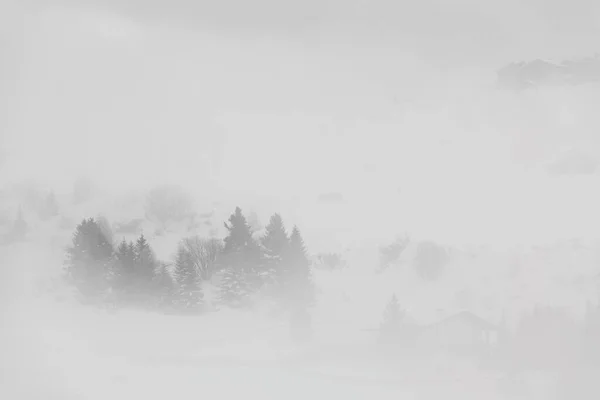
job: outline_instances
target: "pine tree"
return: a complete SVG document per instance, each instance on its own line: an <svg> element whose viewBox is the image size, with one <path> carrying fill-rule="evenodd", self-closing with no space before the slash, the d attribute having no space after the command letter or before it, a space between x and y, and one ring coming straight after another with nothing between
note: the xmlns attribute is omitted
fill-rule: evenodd
<svg viewBox="0 0 600 400"><path fill-rule="evenodd" d="M203 305L203 295L200 284L200 280L193 261L192 256L182 243L178 248L175 263L174 276L177 286L176 304L182 309L188 311L197 311Z"/></svg>
<svg viewBox="0 0 600 400"><path fill-rule="evenodd" d="M383 320L380 327L383 330L388 330L397 332L401 325L402 321L404 317L404 313L400 306L399 302L395 294L393 294L384 311Z"/></svg>
<svg viewBox="0 0 600 400"><path fill-rule="evenodd" d="M227 305L231 307L239 307L244 305L248 300L252 292L251 284L248 281L248 275L238 268L232 267L228 267L223 272L219 288L219 296L218 300L220 304Z"/></svg>
<svg viewBox="0 0 600 400"><path fill-rule="evenodd" d="M289 239L280 215L276 213L270 219L269 223L266 227L266 231L264 235L260 240L265 252L265 262L268 272L269 278L275 279L281 283L283 278L283 272L282 263L284 255L289 246Z"/></svg>
<svg viewBox="0 0 600 400"><path fill-rule="evenodd" d="M170 308L174 303L176 292L176 285L170 273L166 264L162 263L158 265L158 266L152 282L152 293L154 296L156 306L164 308Z"/></svg>
<svg viewBox="0 0 600 400"><path fill-rule="evenodd" d="M19 241L25 239L26 236L29 229L27 222L25 221L21 207L19 207L16 218L13 224L12 230L10 233L10 238L15 241Z"/></svg>
<svg viewBox="0 0 600 400"><path fill-rule="evenodd" d="M386 306L384 313L382 322L380 326L380 337L381 343L385 345L396 344L400 341L401 337L405 313L401 308L398 300L395 294L394 294Z"/></svg>
<svg viewBox="0 0 600 400"><path fill-rule="evenodd" d="M135 261L136 279L142 290L146 289L152 280L157 266L157 262L156 257L152 249L142 233L137 240L134 247Z"/></svg>
<svg viewBox="0 0 600 400"><path fill-rule="evenodd" d="M257 290L261 285L262 282L260 276L261 271L262 255L260 247L253 238L251 230L240 208L236 207L235 212L229 217L229 224L225 223L228 234L225 238L223 250L218 259L218 263L223 272L220 288L220 300L222 304L237 305L243 303L248 296L250 292Z"/></svg>
<svg viewBox="0 0 600 400"><path fill-rule="evenodd" d="M115 252L115 261L113 265L112 278L113 284L115 289L123 293L131 290L131 287L134 281L135 254L132 247L132 243L126 241L123 237L123 239L118 246Z"/></svg>
<svg viewBox="0 0 600 400"><path fill-rule="evenodd" d="M297 306L306 307L314 303L314 285L312 280L311 265L303 239L297 226L293 226L288 249L285 253L284 262L284 287L292 306Z"/></svg>
<svg viewBox="0 0 600 400"><path fill-rule="evenodd" d="M254 241L250 227L240 207L236 207L235 211L229 218L229 224L225 223L225 228L227 229L228 233L224 240L224 245L223 254L229 254L239 252L252 245Z"/></svg>
<svg viewBox="0 0 600 400"><path fill-rule="evenodd" d="M67 250L67 258L65 263L67 277L79 290L84 296L93 297L102 293L107 287L107 276L113 260L113 249L112 244L106 237L94 219L84 219L77 227L73 236L72 244Z"/></svg>
<svg viewBox="0 0 600 400"><path fill-rule="evenodd" d="M228 235L224 239L224 245L220 259L220 263L226 266L235 267L245 273L258 273L262 259L261 249L254 239L250 228L240 208L236 207L235 212L229 217L229 226L226 222L225 225L228 231Z"/></svg>

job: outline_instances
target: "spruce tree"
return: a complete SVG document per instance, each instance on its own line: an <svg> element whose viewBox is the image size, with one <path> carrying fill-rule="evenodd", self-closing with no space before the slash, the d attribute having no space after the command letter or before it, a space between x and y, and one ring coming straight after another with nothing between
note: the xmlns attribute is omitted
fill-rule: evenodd
<svg viewBox="0 0 600 400"><path fill-rule="evenodd" d="M248 275L239 269L234 267L228 267L223 271L219 287L219 295L218 300L219 304L226 305L232 307L239 307L245 305L249 298L252 292L252 288L248 278Z"/></svg>
<svg viewBox="0 0 600 400"><path fill-rule="evenodd" d="M142 233L134 245L135 263L136 280L139 286L139 289L143 291L147 291L155 273L157 266L157 262L156 257L152 249Z"/></svg>
<svg viewBox="0 0 600 400"><path fill-rule="evenodd" d="M198 311L203 303L203 295L200 284L200 280L195 267L191 253L187 250L183 244L179 244L175 261L174 277L177 285L176 303L180 309L188 311Z"/></svg>
<svg viewBox="0 0 600 400"><path fill-rule="evenodd" d="M229 224L225 223L225 228L227 229L228 233L224 240L224 245L223 254L230 254L243 251L248 247L252 245L254 241L250 227L240 207L236 207L235 212L228 218Z"/></svg>
<svg viewBox="0 0 600 400"><path fill-rule="evenodd" d="M131 287L134 282L134 274L135 254L132 247L132 243L126 241L123 237L123 239L118 246L115 252L115 260L112 273L112 279L114 288L122 294L131 290Z"/></svg>
<svg viewBox="0 0 600 400"><path fill-rule="evenodd" d="M174 303L177 287L170 273L166 264L160 263L158 266L152 282L152 292L155 305L161 308L170 308Z"/></svg>
<svg viewBox="0 0 600 400"><path fill-rule="evenodd" d="M218 259L218 263L223 272L220 288L220 302L223 304L236 305L243 303L250 293L255 290L261 285L260 272L260 268L262 260L262 255L260 247L253 238L251 230L240 208L236 207L235 212L229 217L229 224L225 223L228 234L224 239L224 245L223 250Z"/></svg>
<svg viewBox="0 0 600 400"><path fill-rule="evenodd" d="M380 325L380 343L387 346L398 344L401 339L403 325L405 314L401 307L395 294L391 297L385 308L382 321Z"/></svg>
<svg viewBox="0 0 600 400"><path fill-rule="evenodd" d="M288 250L285 252L284 263L284 285L290 301L292 302L292 306L298 306L305 307L314 304L314 288L311 271L311 265L305 244L298 227L294 226L291 232Z"/></svg>
<svg viewBox="0 0 600 400"><path fill-rule="evenodd" d="M265 263L268 275L271 280L275 279L280 283L282 283L283 275L283 257L289 246L289 239L280 215L276 213L270 219L269 223L266 227L265 233L261 239L261 243L264 249Z"/></svg>
<svg viewBox="0 0 600 400"><path fill-rule="evenodd" d="M84 296L93 297L101 294L107 287L107 278L109 270L113 260L113 249L112 244L106 237L95 220L92 218L85 219L77 226L72 239L72 244L67 250L67 258L65 263L67 277L79 290Z"/></svg>
<svg viewBox="0 0 600 400"><path fill-rule="evenodd" d="M25 221L21 207L19 207L12 229L10 233L10 238L14 241L19 241L24 240L26 236L29 229L27 222Z"/></svg>
<svg viewBox="0 0 600 400"><path fill-rule="evenodd" d="M387 304L384 311L383 318L380 328L383 330L387 330L398 331L401 325L404 315L397 298L394 293L391 298Z"/></svg>

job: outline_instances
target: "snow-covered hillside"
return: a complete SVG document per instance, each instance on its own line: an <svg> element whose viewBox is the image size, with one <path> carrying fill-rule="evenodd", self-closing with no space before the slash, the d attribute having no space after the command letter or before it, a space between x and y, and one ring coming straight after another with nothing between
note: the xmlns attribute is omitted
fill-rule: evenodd
<svg viewBox="0 0 600 400"><path fill-rule="evenodd" d="M480 371L452 368L456 376L451 378L443 367L432 376L432 372L415 364L398 379L399 365L391 366L374 353L376 334L386 304L394 293L411 320L421 325L429 324L461 310L468 310L494 323L514 325L536 305L557 305L579 316L588 301L597 301L600 247L593 243L567 241L540 246L505 248L477 246L460 248L448 246L450 256L437 280L427 282L416 273L414 262L419 240L411 242L395 263L382 271L378 267L380 245L389 243L383 235L362 241L347 235L338 247L314 246L320 250L339 250L347 265L337 270L314 269L314 277L317 288L317 304L311 312L314 328L314 342L301 348L290 341L288 321L272 313L267 304L246 312L221 310L197 317L169 316L132 310L121 310L115 313L80 305L74 299L71 289L60 278L65 247L69 244L75 223L84 216L104 215L110 223L129 220L128 212L143 207L143 197L126 201L104 197L75 207L62 208L61 215L42 221L29 214L28 223L30 228L25 241L1 247L3 303L3 318L9 329L3 331L3 392L11 398L34 398L45 392L45 398L122 398L143 396L149 399L175 393L184 398L191 398L193 393L211 391L225 398L234 398L245 392L271 398L308 396L316 390L326 390L336 395L360 399L376 395L381 398L440 398L442 393L453 393L462 398L494 398L496 376ZM183 224L159 233L151 222L144 220L138 228L148 234L148 240L161 259L171 261L178 242L185 235L205 233L190 230ZM217 226L228 217L230 205L223 202L210 217ZM437 391L422 383L424 379L437 379ZM25 379L39 383L34 387L21 384ZM257 210L261 219L266 220L267 210ZM121 235L132 240L139 231ZM315 252L311 246L319 237L312 237L308 249ZM144 217L138 210L130 219Z"/></svg>

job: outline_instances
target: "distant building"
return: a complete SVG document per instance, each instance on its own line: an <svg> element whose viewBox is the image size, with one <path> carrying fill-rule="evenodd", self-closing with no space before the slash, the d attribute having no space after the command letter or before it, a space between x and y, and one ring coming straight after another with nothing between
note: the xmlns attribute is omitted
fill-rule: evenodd
<svg viewBox="0 0 600 400"><path fill-rule="evenodd" d="M454 353L462 355L483 355L490 352L498 342L500 330L500 327L490 323L470 312L464 311L450 316L432 324L422 327L417 342L417 346L421 349L428 352L445 352Z"/></svg>

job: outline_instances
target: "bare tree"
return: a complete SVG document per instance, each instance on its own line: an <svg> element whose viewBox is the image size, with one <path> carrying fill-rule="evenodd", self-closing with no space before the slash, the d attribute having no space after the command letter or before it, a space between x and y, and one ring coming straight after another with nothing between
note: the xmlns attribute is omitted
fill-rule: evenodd
<svg viewBox="0 0 600 400"><path fill-rule="evenodd" d="M215 238L202 238L198 236L194 236L183 239L182 243L185 248L191 255L198 275L204 280L210 279L215 271L215 267L218 256L223 248L223 244L222 240Z"/></svg>

